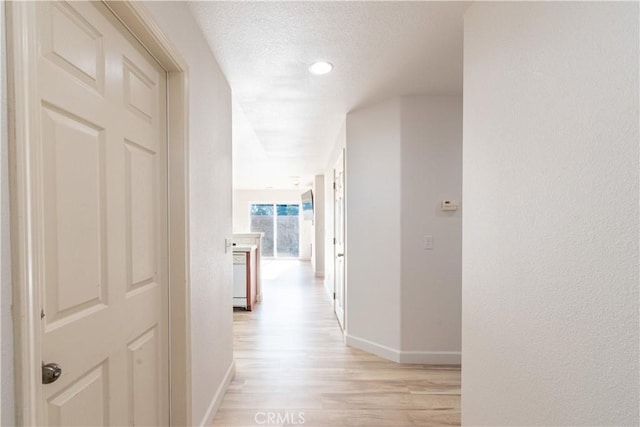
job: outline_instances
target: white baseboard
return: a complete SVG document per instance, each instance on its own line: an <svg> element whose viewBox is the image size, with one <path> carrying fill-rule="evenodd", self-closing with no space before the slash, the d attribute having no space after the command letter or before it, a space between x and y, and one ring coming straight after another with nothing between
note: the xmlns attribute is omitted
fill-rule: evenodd
<svg viewBox="0 0 640 427"><path fill-rule="evenodd" d="M461 365L461 352L441 351L402 351L361 338L345 334L345 341L347 345L351 346L397 363L416 364L453 365Z"/></svg>
<svg viewBox="0 0 640 427"><path fill-rule="evenodd" d="M361 338L352 336L353 335L345 334L346 340L346 344L348 345L384 358L398 363L400 355L398 350Z"/></svg>
<svg viewBox="0 0 640 427"><path fill-rule="evenodd" d="M230 383L235 375L235 360L233 360L226 373L224 377L222 382L218 388L202 420L198 425L203 427L212 425L214 417L220 406Z"/></svg>
<svg viewBox="0 0 640 427"><path fill-rule="evenodd" d="M262 300L262 293L257 293L256 296L256 302L261 302Z"/></svg>
<svg viewBox="0 0 640 427"><path fill-rule="evenodd" d="M461 352L441 351L400 351L399 359L400 363L415 364L451 365L461 365Z"/></svg>

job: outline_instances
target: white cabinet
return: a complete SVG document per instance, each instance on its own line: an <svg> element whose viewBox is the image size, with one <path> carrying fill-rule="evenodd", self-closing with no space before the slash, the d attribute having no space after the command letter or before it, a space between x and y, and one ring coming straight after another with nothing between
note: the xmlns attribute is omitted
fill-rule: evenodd
<svg viewBox="0 0 640 427"><path fill-rule="evenodd" d="M255 304L256 296L256 266L257 250L256 246L238 246L234 248L233 257L233 306L244 308L250 311Z"/></svg>

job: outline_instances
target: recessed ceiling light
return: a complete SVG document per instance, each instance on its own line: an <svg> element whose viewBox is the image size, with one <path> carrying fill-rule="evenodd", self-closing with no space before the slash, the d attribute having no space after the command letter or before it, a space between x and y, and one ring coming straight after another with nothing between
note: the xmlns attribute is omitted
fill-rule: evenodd
<svg viewBox="0 0 640 427"><path fill-rule="evenodd" d="M333 68L332 64L328 62L316 62L309 66L309 71L313 74L320 75L329 73Z"/></svg>

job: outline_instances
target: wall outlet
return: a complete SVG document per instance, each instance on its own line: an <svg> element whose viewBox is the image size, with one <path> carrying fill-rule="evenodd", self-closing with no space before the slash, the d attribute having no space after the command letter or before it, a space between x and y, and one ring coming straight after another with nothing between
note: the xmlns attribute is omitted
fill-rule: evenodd
<svg viewBox="0 0 640 427"><path fill-rule="evenodd" d="M441 210L444 211L455 211L457 210L459 206L459 202L456 200L452 200L448 199L446 200L442 200L441 205Z"/></svg>

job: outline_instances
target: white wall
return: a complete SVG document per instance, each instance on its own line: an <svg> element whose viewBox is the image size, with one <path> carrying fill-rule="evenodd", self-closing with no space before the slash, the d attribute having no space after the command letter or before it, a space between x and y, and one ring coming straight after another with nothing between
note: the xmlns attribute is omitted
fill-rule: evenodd
<svg viewBox="0 0 640 427"><path fill-rule="evenodd" d="M638 381L639 345L639 247L639 114L638 3L601 2L519 3L474 3L465 16L464 123L463 345L462 400L464 425L639 425Z"/></svg>
<svg viewBox="0 0 640 427"><path fill-rule="evenodd" d="M325 226L324 185L324 175L316 175L314 178L313 187L314 209L314 219L312 229L312 256L311 258L315 276L318 277L324 277L324 259L325 251L324 247L325 243L324 238Z"/></svg>
<svg viewBox="0 0 640 427"><path fill-rule="evenodd" d="M189 112L190 224L190 254L192 354L192 422L197 425L210 424L216 408L214 406L232 366L232 325L231 294L232 270L231 253L225 253L225 238L232 235L231 102L230 88L186 4L178 2L145 2L148 8L162 30L188 63Z"/></svg>
<svg viewBox="0 0 640 427"><path fill-rule="evenodd" d="M398 362L421 363L459 364L461 359L461 210L454 212L442 212L439 207L443 199L460 200L462 187L462 96L415 95L398 98L349 113L346 126L347 222L347 343ZM433 236L433 250L424 250L424 235Z"/></svg>
<svg viewBox="0 0 640 427"><path fill-rule="evenodd" d="M398 98L377 105L348 113L346 124L346 142L347 156L346 217L348 225L346 235L348 247L346 252L347 302L346 318L348 338L352 345L363 347L371 343L387 348L398 349L400 345L400 288L399 283L401 266L400 225L401 183L400 176L401 154L400 140L401 118L401 104Z"/></svg>
<svg viewBox="0 0 640 427"><path fill-rule="evenodd" d="M462 211L443 212L440 208L442 199L462 200L462 95L452 96L411 96L402 98L401 209L401 309L402 351L417 352L416 357L428 357L430 352L452 352L443 361L455 362L461 350ZM424 235L433 235L433 250L424 250Z"/></svg>
<svg viewBox="0 0 640 427"><path fill-rule="evenodd" d="M233 191L233 232L238 233L250 232L250 205L254 203L294 203L301 204L301 195L309 188L302 188L291 190L279 190L275 189L257 190L237 189ZM304 221L301 216L299 229L300 237L300 259L305 260L311 260L312 230L312 226L311 221Z"/></svg>
<svg viewBox="0 0 640 427"><path fill-rule="evenodd" d="M15 424L14 394L13 383L13 337L11 309L12 297L10 243L9 234L10 226L9 222L8 183L8 146L6 70L5 21L5 5L3 1L0 5L0 246L0 340L1 344L0 359L0 424L4 426L10 426Z"/></svg>

